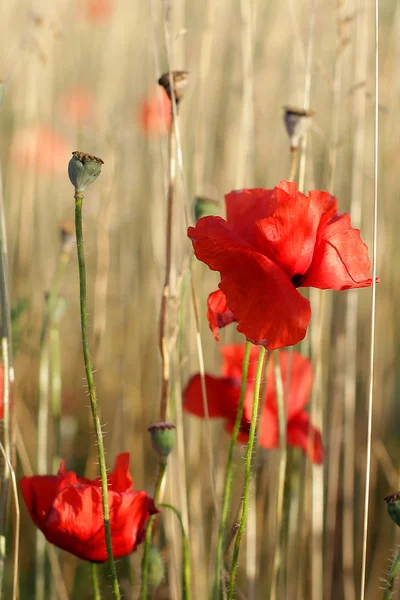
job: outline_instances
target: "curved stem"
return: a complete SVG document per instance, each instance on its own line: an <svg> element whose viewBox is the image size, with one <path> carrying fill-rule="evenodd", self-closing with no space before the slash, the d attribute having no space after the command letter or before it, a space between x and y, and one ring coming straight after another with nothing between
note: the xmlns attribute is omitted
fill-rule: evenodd
<svg viewBox="0 0 400 600"><path fill-rule="evenodd" d="M266 351L263 345L260 349L257 366L254 390L254 395L250 428L245 460L245 476L242 508L242 514L235 542L233 557L232 562L228 595L228 599L232 600L234 592L241 540L247 523L249 497L253 451L257 425L260 390L261 380L265 355Z"/></svg>
<svg viewBox="0 0 400 600"><path fill-rule="evenodd" d="M142 562L142 575L140 599L143 600L147 600L148 596L148 587L149 549L151 545L153 528L155 521L156 515L152 515L148 520L146 530ZM160 460L153 500L156 507L160 496L161 487L165 474L167 463L166 459Z"/></svg>
<svg viewBox="0 0 400 600"><path fill-rule="evenodd" d="M228 514L231 496L232 486L232 480L233 458L235 446L241 423L247 384L247 376L250 358L252 344L247 342L243 361L240 397L237 412L236 419L232 433L230 444L225 481L220 524L217 542L216 557L216 563L214 575L214 583L213 596L214 600L220 600L221 592L222 566L222 558L224 541L227 524Z"/></svg>
<svg viewBox="0 0 400 600"><path fill-rule="evenodd" d="M96 600L101 600L100 587L99 589L98 573L97 564L95 563L91 563L91 574L93 593L93 599Z"/></svg>
<svg viewBox="0 0 400 600"><path fill-rule="evenodd" d="M117 600L121 598L119 589L115 564L112 551L112 543L110 523L110 516L108 500L108 486L106 465L102 430L99 416L98 407L93 375L93 371L89 353L86 298L86 270L84 252L82 226L82 213L83 193L75 191L75 221L77 246L79 269L80 291L80 307L81 319L82 341L84 361L92 414L96 438L100 471L105 539L107 551L108 561L114 595Z"/></svg>
<svg viewBox="0 0 400 600"><path fill-rule="evenodd" d="M160 507L169 509L173 511L177 517L179 521L181 527L182 535L182 553L183 571L182 600L191 600L191 575L190 560L189 545L187 537L180 512L173 506L167 503L162 503Z"/></svg>
<svg viewBox="0 0 400 600"><path fill-rule="evenodd" d="M384 596L384 600L391 600L393 590L394 582L398 569L400 565L400 551L399 551L393 561L389 572L386 584Z"/></svg>

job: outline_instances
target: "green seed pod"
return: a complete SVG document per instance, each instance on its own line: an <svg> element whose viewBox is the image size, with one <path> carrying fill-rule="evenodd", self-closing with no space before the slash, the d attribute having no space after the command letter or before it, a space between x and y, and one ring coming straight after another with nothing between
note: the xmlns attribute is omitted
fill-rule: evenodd
<svg viewBox="0 0 400 600"><path fill-rule="evenodd" d="M173 448L175 444L176 438L176 429L174 424L170 423L163 422L150 426L148 429L151 435L151 439L153 448L158 454L161 457L165 458L169 455Z"/></svg>
<svg viewBox="0 0 400 600"><path fill-rule="evenodd" d="M156 546L153 545L148 548L148 586L151 591L153 591L160 585L164 578L165 572L165 567L164 562L159 551Z"/></svg>
<svg viewBox="0 0 400 600"><path fill-rule="evenodd" d="M385 500L388 513L391 518L396 524L396 525L400 526L400 492L396 492L386 496L384 499Z"/></svg>
<svg viewBox="0 0 400 600"><path fill-rule="evenodd" d="M201 218L205 216L213 216L218 214L219 210L219 204L217 201L210 199L206 197L196 197L194 206L195 218L196 222Z"/></svg>
<svg viewBox="0 0 400 600"><path fill-rule="evenodd" d="M83 153L84 152L74 151L68 166L68 174L71 182L77 192L83 192L86 186L94 182L100 174L102 165L104 164L103 160L94 156Z"/></svg>

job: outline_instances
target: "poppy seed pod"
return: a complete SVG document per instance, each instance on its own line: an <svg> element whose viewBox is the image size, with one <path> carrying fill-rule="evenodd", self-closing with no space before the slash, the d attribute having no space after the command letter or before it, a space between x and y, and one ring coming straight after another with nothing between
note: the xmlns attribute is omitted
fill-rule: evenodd
<svg viewBox="0 0 400 600"><path fill-rule="evenodd" d="M201 218L207 216L214 215L218 215L219 204L217 201L210 199L206 197L196 197L194 206L195 218L196 222Z"/></svg>
<svg viewBox="0 0 400 600"><path fill-rule="evenodd" d="M188 79L189 73L186 71L172 71L173 88L175 98L177 105L183 97L188 84ZM170 77L170 73L168 72L162 75L159 79L158 82L165 90L170 100L172 100L171 84Z"/></svg>
<svg viewBox="0 0 400 600"><path fill-rule="evenodd" d="M400 526L400 492L396 492L386 496L384 499L385 500L388 513L391 518L396 524L396 525Z"/></svg>
<svg viewBox="0 0 400 600"><path fill-rule="evenodd" d="M83 192L86 186L94 182L100 174L102 165L104 164L103 160L94 156L78 151L74 151L68 166L68 174L71 182L77 192Z"/></svg>
<svg viewBox="0 0 400 600"><path fill-rule="evenodd" d="M161 457L165 458L169 455L173 448L175 444L176 438L176 429L174 424L165 422L161 422L153 425L147 428L151 435L151 439L153 448L157 454Z"/></svg>
<svg viewBox="0 0 400 600"><path fill-rule="evenodd" d="M290 139L291 149L294 150L298 148L301 139L306 133L310 127L314 113L313 111L289 106L284 106L284 121L287 132Z"/></svg>
<svg viewBox="0 0 400 600"><path fill-rule="evenodd" d="M164 562L159 551L155 545L150 545L148 552L148 585L151 590L155 590L160 585L164 578L165 572L165 567Z"/></svg>

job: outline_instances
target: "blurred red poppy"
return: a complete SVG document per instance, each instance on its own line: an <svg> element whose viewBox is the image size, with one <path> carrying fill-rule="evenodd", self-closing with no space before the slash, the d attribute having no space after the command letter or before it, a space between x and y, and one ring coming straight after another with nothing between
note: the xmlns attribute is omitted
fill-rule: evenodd
<svg viewBox="0 0 400 600"><path fill-rule="evenodd" d="M59 104L63 117L68 121L81 126L86 121L92 117L93 113L93 109L95 102L94 95L89 91L73 87L64 91L59 98Z"/></svg>
<svg viewBox="0 0 400 600"><path fill-rule="evenodd" d="M62 460L57 476L49 475L25 477L21 480L20 485L24 499L33 521L43 533L48 541L82 559L94 562L105 562L107 558L103 522L101 487L99 478L92 480L77 476L74 472L65 470L65 464ZM143 491L133 492L132 481L129 471L129 452L117 456L114 469L108 478L111 534L114 558L119 558L135 550L138 544L144 539L145 525L150 515L157 513L153 500Z"/></svg>
<svg viewBox="0 0 400 600"><path fill-rule="evenodd" d="M273 189L247 189L231 192L225 196L227 219L215 216L204 217L198 221L195 227L189 227L188 235L192 242L196 257L221 274L219 305L224 306L223 294L226 298L223 314L229 309L239 323L237 328L251 343L264 345L268 350L296 344L305 337L311 314L309 301L296 290L300 287L341 290L370 286L372 282L367 247L361 240L359 230L351 228L349 214L337 214L337 200L327 192L311 191L308 197L299 192L295 183L283 181ZM211 330L216 331L215 315L208 313ZM227 324L225 318L216 319L219 327Z"/></svg>
<svg viewBox="0 0 400 600"><path fill-rule="evenodd" d="M287 413L287 443L291 446L300 447L314 463L321 464L324 454L320 432L311 425L309 414L304 410L310 393L313 377L311 362L300 354L293 351L290 359L287 351L279 351L282 379L285 385L289 361L291 360ZM225 418L225 429L231 433L235 422L240 393L242 369L245 345L230 345L221 348L223 358L222 377L216 377L206 374L206 385L209 415L212 418ZM259 428L260 445L265 448L279 448L279 435L274 370L269 368L262 405L261 420ZM257 360L259 351L256 347L252 347L249 365L248 378L243 415L238 440L247 443L250 426ZM184 410L204 419L204 411L200 375L196 374L190 380L184 392Z"/></svg>
<svg viewBox="0 0 400 600"><path fill-rule="evenodd" d="M142 131L147 135L156 137L167 133L171 122L171 102L163 88L158 89L160 90L155 90L143 99L139 107L139 124Z"/></svg>
<svg viewBox="0 0 400 600"><path fill-rule="evenodd" d="M46 126L29 126L18 130L14 134L11 143L10 151L13 162L23 169L30 168L34 168L42 173L55 174L61 174L65 175L70 155L72 150L71 147L64 138Z"/></svg>
<svg viewBox="0 0 400 600"><path fill-rule="evenodd" d="M114 8L114 4L113 0L85 0L84 9L87 19L93 22L100 22L108 20L111 16Z"/></svg>

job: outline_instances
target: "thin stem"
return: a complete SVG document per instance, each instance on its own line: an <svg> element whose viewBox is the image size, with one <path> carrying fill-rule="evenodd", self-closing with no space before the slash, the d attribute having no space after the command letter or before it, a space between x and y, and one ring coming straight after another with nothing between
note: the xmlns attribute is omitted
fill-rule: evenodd
<svg viewBox="0 0 400 600"><path fill-rule="evenodd" d="M372 431L374 378L375 346L376 314L376 289L377 267L377 229L378 207L378 160L379 138L379 24L379 0L375 0L375 120L374 143L374 192L373 215L373 259L371 315L371 335L369 380L368 405L367 446L366 472L364 509L362 560L361 589L360 599L364 600L365 596L368 531L369 504L370 490L371 464Z"/></svg>
<svg viewBox="0 0 400 600"><path fill-rule="evenodd" d="M148 596L148 581L149 559L149 550L151 545L153 529L156 517L156 515L152 515L148 520L146 528L141 570L142 574L140 600L147 600ZM154 504L157 505L160 495L161 488L167 465L167 461L165 459L161 460L160 459L154 494L153 496Z"/></svg>
<svg viewBox="0 0 400 600"><path fill-rule="evenodd" d="M107 474L103 439L93 375L93 371L89 353L88 332L86 298L86 270L84 253L82 223L82 213L83 193L75 191L75 221L77 246L79 269L80 291L80 303L82 342L84 361L92 414L96 438L101 482L103 513L105 540L109 567L114 595L117 600L121 598L119 589L116 569L112 549L112 543L110 523L110 516L108 500L108 489Z"/></svg>
<svg viewBox="0 0 400 600"><path fill-rule="evenodd" d="M222 558L225 534L226 530L232 489L232 479L233 459L235 446L241 423L243 413L244 403L247 385L247 376L252 345L248 341L246 345L242 369L242 375L240 397L237 412L236 419L232 433L230 444L225 480L222 509L216 551L216 563L214 575L214 585L213 596L214 600L220 600L221 592L222 568Z"/></svg>
<svg viewBox="0 0 400 600"><path fill-rule="evenodd" d="M53 458L52 473L57 472L61 458L60 454L61 450L61 434L60 430L61 418L61 394L62 390L61 373L60 338L59 323L53 323L49 332L49 336L51 363L51 400L52 410L53 432L54 437Z"/></svg>
<svg viewBox="0 0 400 600"><path fill-rule="evenodd" d="M13 564L13 574L12 581L13 585L12 600L16 600L19 596L18 578L19 568L19 551L20 517L20 511L18 499L18 489L15 472L3 445L0 441L0 451L4 460L7 465L10 472L14 504L14 541Z"/></svg>
<svg viewBox="0 0 400 600"><path fill-rule="evenodd" d="M235 587L235 581L238 564L239 555L241 540L247 523L249 496L254 443L255 439L257 422L261 380L266 349L262 346L259 351L254 390L254 395L250 428L245 460L245 473L242 514L235 542L231 569L229 590L228 591L228 599L232 600Z"/></svg>
<svg viewBox="0 0 400 600"><path fill-rule="evenodd" d="M165 253L166 257L165 276L160 310L159 331L159 349L161 357L162 365L161 398L160 403L160 422L166 421L170 379L170 361L168 348L167 331L167 317L168 301L170 294L170 280L172 261L172 240L173 206L176 169L176 142L173 112L171 122L169 133L169 180L167 202L166 243L166 249Z"/></svg>
<svg viewBox="0 0 400 600"><path fill-rule="evenodd" d="M99 585L97 564L92 562L91 565L91 576L93 592L93 599L96 600L101 600L101 595Z"/></svg>
<svg viewBox="0 0 400 600"><path fill-rule="evenodd" d="M280 460L279 467L279 475L276 499L276 531L274 555L273 568L273 578L271 594L271 600L274 600L279 597L279 576L282 552L282 525L284 498L284 491L286 474L287 454L287 444L286 433L287 427L283 385L279 355L279 352L274 352L274 370L276 391L278 419L279 435Z"/></svg>
<svg viewBox="0 0 400 600"><path fill-rule="evenodd" d="M393 588L396 575L400 565L400 550L395 557L392 563L391 567L389 571L385 588L384 600L391 600L393 596L392 591L393 593Z"/></svg>
<svg viewBox="0 0 400 600"><path fill-rule="evenodd" d="M173 511L177 517L179 521L181 527L182 537L182 555L183 571L182 578L183 576L182 585L182 600L191 600L191 574L190 561L189 546L188 539L184 527L182 517L179 511L173 506L167 503L162 503L160 507L169 509Z"/></svg>
<svg viewBox="0 0 400 600"><path fill-rule="evenodd" d="M298 147L295 147L291 148L291 164L290 168L289 181L295 181L296 173L297 173L299 154Z"/></svg>

